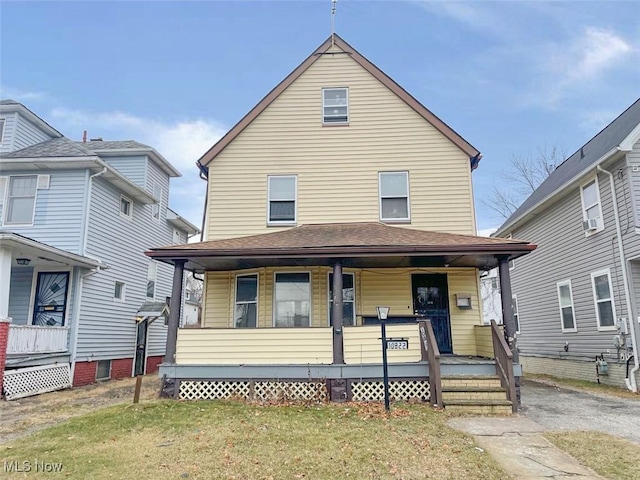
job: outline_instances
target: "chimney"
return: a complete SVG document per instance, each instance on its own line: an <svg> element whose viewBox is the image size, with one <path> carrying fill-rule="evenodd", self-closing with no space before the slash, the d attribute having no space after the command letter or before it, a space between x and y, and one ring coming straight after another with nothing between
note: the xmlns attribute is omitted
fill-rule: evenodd
<svg viewBox="0 0 640 480"><path fill-rule="evenodd" d="M87 130L84 130L82 140L83 143L86 143L87 139Z"/></svg>

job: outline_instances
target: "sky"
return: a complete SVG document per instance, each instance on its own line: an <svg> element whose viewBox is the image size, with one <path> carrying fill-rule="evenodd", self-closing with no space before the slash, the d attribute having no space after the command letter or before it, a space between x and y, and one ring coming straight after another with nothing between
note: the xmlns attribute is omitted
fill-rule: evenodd
<svg viewBox="0 0 640 480"><path fill-rule="evenodd" d="M0 1L0 97L17 99L72 140L80 140L85 129L89 136L112 140L134 139L152 146L176 166L183 176L172 180L170 207L194 223L201 226L205 182L199 179L195 161L331 34L331 0L277 1L43 1ZM484 154L473 176L478 227L483 233L502 224L502 219L483 204L495 187L509 188L500 178L514 156L529 156L556 147L569 156L629 106L640 96L640 1L472 1L337 0L335 31Z"/></svg>

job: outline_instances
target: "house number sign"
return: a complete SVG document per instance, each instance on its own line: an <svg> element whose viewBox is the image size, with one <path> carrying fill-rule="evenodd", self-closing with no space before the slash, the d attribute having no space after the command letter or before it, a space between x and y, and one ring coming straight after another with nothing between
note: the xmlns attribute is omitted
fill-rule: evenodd
<svg viewBox="0 0 640 480"><path fill-rule="evenodd" d="M406 350L409 348L408 339L398 339L388 338L386 344L386 348L389 350Z"/></svg>

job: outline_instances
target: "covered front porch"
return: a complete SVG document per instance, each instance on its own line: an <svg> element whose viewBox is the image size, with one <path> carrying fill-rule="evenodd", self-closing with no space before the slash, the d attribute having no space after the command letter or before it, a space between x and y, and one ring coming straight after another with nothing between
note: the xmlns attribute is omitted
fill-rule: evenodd
<svg viewBox="0 0 640 480"><path fill-rule="evenodd" d="M211 382L225 382L231 385L238 381L305 381L326 385L327 396L334 400L353 398L353 382L379 382L381 376L382 346L380 328L376 313L376 306L391 307L387 324L388 356L392 381L428 390L427 395L435 403L433 376L447 374L446 354L468 357L495 357L491 326L483 327L478 281L479 271L501 265L502 281L508 282L508 262L532 250L535 246L518 241L419 231L372 223L315 225L298 227L271 234L155 249L147 255L176 265L173 296L180 294L182 269L186 268L205 273L204 304L201 329L172 329L172 317L178 313L171 311L167 354L160 373L167 378L167 393L190 399L183 386L193 392L195 382L207 389ZM452 367L456 371L496 371L494 361L480 360L470 368L459 362ZM512 355L501 334L506 353Z"/></svg>
<svg viewBox="0 0 640 480"><path fill-rule="evenodd" d="M7 330L6 343L0 346L2 385L8 399L70 386L70 345L74 324L74 310L77 304L76 291L81 276L101 266L99 261L59 249L16 233L0 231L0 327Z"/></svg>

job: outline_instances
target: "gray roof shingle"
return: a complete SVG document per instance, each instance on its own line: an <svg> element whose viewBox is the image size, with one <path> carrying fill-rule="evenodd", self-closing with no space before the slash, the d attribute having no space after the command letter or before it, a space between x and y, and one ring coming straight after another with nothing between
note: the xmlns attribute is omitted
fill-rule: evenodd
<svg viewBox="0 0 640 480"><path fill-rule="evenodd" d="M56 157L71 157L94 156L95 154L77 143L65 137L61 137L42 142L22 149L0 155L0 158L33 158Z"/></svg>
<svg viewBox="0 0 640 480"><path fill-rule="evenodd" d="M507 227L548 196L581 173L593 167L595 163L624 140L640 122L640 98L577 151L556 168L547 178L515 211L501 226L498 230L502 235L501 230Z"/></svg>
<svg viewBox="0 0 640 480"><path fill-rule="evenodd" d="M115 141L108 141L96 140L98 141L79 142L75 142L92 151L109 150L134 149L151 149L152 147L133 140Z"/></svg>

